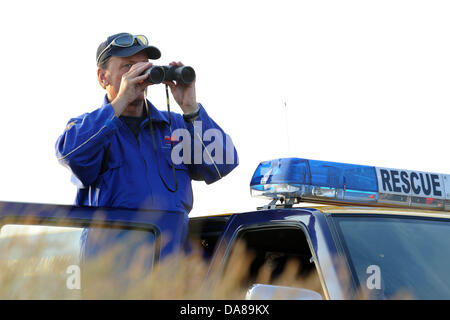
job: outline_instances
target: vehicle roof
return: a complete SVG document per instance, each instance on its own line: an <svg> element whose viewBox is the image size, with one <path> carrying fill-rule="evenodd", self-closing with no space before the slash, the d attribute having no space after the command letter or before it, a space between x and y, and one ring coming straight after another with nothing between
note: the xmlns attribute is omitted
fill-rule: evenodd
<svg viewBox="0 0 450 320"><path fill-rule="evenodd" d="M372 214L398 215L409 216L432 217L450 218L450 212L446 211L442 211L421 209L400 208L394 207L377 207L373 206L339 205L318 205L314 204L307 207L301 207L304 208L311 208L326 214L359 214L363 213Z"/></svg>
<svg viewBox="0 0 450 320"><path fill-rule="evenodd" d="M440 211L434 210L402 208L398 207L365 206L357 205L334 205L314 203L301 203L298 205L294 205L291 209L317 210L318 211L325 214L377 214L392 215L407 216L430 217L446 218L450 219L450 211ZM211 215L192 217L193 218L199 218L228 217L234 214L242 214L246 212L234 212L230 213L216 214ZM276 210L283 209L277 206Z"/></svg>

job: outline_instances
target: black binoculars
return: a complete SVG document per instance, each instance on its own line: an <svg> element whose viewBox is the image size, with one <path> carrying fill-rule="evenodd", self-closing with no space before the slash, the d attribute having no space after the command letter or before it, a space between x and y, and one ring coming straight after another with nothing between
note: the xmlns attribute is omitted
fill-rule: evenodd
<svg viewBox="0 0 450 320"><path fill-rule="evenodd" d="M174 81L181 82L185 84L191 84L195 79L195 72L193 68L189 66L180 66L182 67L174 66L153 66L147 70L142 74L148 74L146 81L154 84L158 84L164 81Z"/></svg>

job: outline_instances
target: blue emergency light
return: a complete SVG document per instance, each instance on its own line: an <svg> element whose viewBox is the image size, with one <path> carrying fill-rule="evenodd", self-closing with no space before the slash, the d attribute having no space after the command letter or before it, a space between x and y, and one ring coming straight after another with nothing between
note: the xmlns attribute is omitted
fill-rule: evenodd
<svg viewBox="0 0 450 320"><path fill-rule="evenodd" d="M299 199L305 201L334 202L366 204L371 205L384 205L441 210L450 210L450 175L444 174L349 164L294 158L282 158L260 163L253 176L250 184L252 196L258 196L276 200L288 201L294 199Z"/></svg>

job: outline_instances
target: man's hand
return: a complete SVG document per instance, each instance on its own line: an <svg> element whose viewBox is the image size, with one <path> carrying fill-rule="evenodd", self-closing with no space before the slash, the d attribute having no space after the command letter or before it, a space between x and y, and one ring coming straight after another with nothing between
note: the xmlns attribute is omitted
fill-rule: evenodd
<svg viewBox="0 0 450 320"><path fill-rule="evenodd" d="M143 96L145 90L151 83L146 81L148 74L142 75L143 72L151 67L153 63L147 62L140 62L135 64L131 67L129 71L122 75L119 91L116 97L111 103L112 106L116 115L119 116L122 114L129 104Z"/></svg>
<svg viewBox="0 0 450 320"><path fill-rule="evenodd" d="M195 112L197 110L198 106L196 99L195 86L195 80L189 84L185 84L181 82L166 81L162 82L170 87L173 96L175 100L181 108L184 113L186 114ZM168 65L173 66L177 66L179 67L184 65L180 62L172 62Z"/></svg>

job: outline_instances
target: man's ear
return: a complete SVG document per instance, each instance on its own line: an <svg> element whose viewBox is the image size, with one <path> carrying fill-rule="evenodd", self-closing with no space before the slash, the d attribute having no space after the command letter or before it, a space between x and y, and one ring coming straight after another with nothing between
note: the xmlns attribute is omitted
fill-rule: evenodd
<svg viewBox="0 0 450 320"><path fill-rule="evenodd" d="M107 79L106 74L106 70L101 68L98 68L97 71L97 78L99 83L102 87L104 90L109 85L109 81Z"/></svg>

